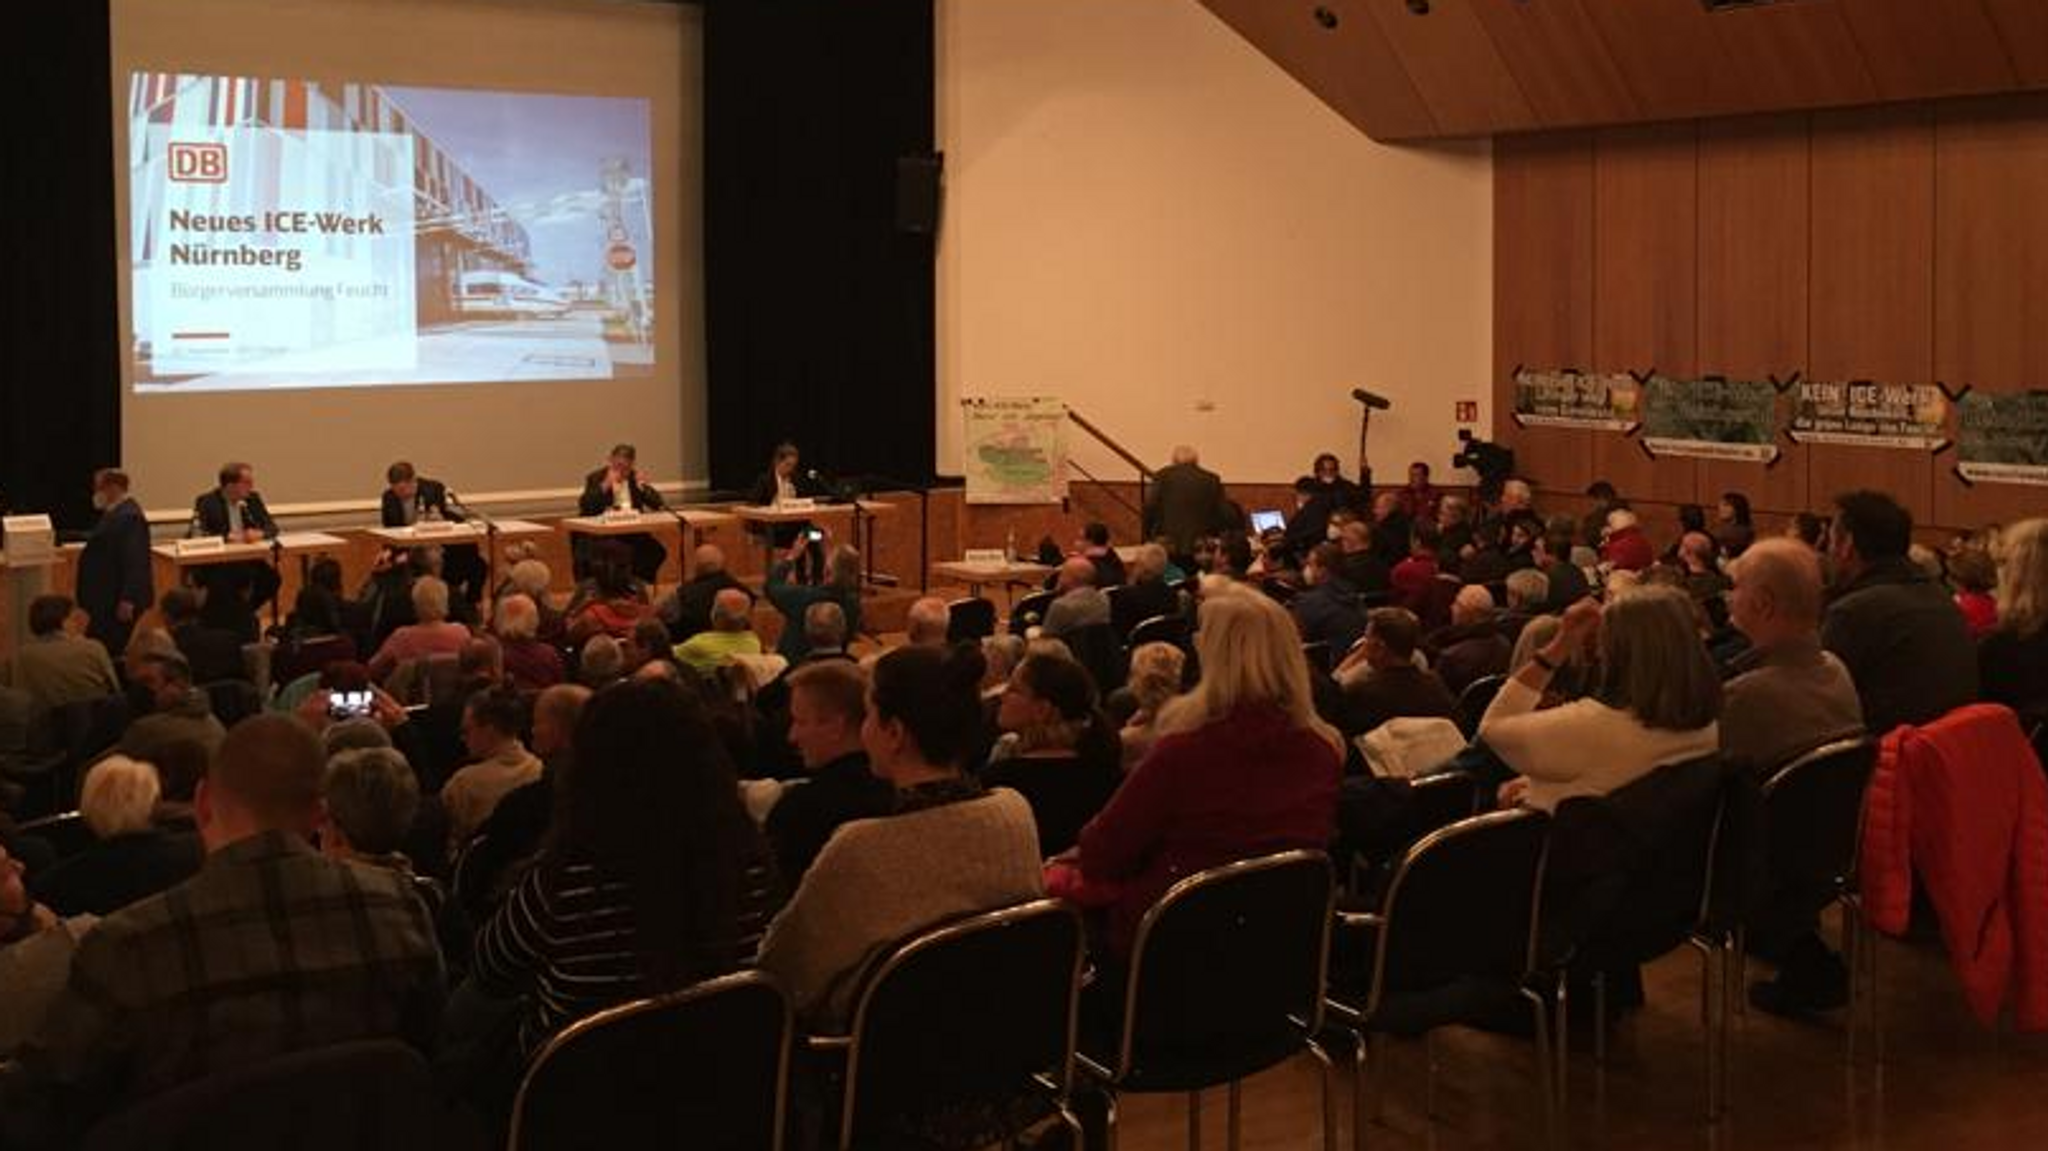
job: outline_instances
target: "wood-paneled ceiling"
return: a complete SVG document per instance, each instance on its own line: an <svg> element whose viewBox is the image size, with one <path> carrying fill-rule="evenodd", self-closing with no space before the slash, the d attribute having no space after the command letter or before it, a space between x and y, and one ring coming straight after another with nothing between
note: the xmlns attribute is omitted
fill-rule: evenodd
<svg viewBox="0 0 2048 1151"><path fill-rule="evenodd" d="M1200 0L1205 5L1351 122L1381 141L1455 137L2048 88L2048 0L1794 0L1710 12L1700 0L1429 0L1427 14L1414 13L1408 0Z"/></svg>

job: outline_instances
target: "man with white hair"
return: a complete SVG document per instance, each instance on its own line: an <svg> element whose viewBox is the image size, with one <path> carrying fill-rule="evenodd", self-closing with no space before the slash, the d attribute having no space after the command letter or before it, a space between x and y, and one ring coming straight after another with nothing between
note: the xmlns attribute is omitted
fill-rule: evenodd
<svg viewBox="0 0 2048 1151"><path fill-rule="evenodd" d="M86 772L78 808L95 841L88 849L68 857L37 876L36 894L59 915L106 915L165 890L190 877L200 866L202 855L196 835L166 831L154 822L162 785L156 768L151 763L116 754L103 758Z"/></svg>
<svg viewBox="0 0 2048 1151"><path fill-rule="evenodd" d="M819 600L805 609L803 622L807 651L802 663L809 663L824 660L846 660L851 658L847 651L848 638L845 612L838 602L830 600Z"/></svg>
<svg viewBox="0 0 2048 1151"><path fill-rule="evenodd" d="M1505 578L1506 608L1498 620L1501 633L1511 645L1518 639L1522 630L1531 618L1544 612L1550 600L1550 579L1544 572L1535 568L1522 568L1509 573Z"/></svg>
<svg viewBox="0 0 2048 1151"><path fill-rule="evenodd" d="M925 596L915 601L908 610L906 628L910 646L942 647L946 644L950 627L950 609L943 599L933 596Z"/></svg>
<svg viewBox="0 0 2048 1151"><path fill-rule="evenodd" d="M1719 547L1713 537L1703 532L1687 532L1681 539L1678 551L1678 558L1684 573L1684 585L1694 599L1704 604L1721 599L1730 590L1731 580L1717 566Z"/></svg>
<svg viewBox="0 0 2048 1151"><path fill-rule="evenodd" d="M1173 557L1192 557L1196 540L1226 530L1228 514L1223 486L1218 475L1201 467L1196 449L1183 444L1173 450L1173 464L1158 471L1143 513L1144 536L1149 539L1165 539ZM1182 567L1192 570L1192 562L1183 562Z"/></svg>
<svg viewBox="0 0 2048 1151"><path fill-rule="evenodd" d="M752 629L752 604L745 591L729 588L718 591L713 599L710 615L711 628L674 647L673 651L676 661L702 674L714 672L737 655L760 655L763 650L759 636Z"/></svg>
<svg viewBox="0 0 2048 1151"><path fill-rule="evenodd" d="M1655 559L1654 549L1642 531L1638 516L1629 508L1615 508L1608 513L1605 537L1600 548L1600 559L1611 571L1641 571L1653 566Z"/></svg>
<svg viewBox="0 0 2048 1151"><path fill-rule="evenodd" d="M748 590L728 571L726 555L717 545L705 544L697 548L693 555L693 568L691 578L662 599L656 608L656 616L667 626L674 641L681 642L709 629L712 602L718 592L729 589Z"/></svg>
<svg viewBox="0 0 2048 1151"><path fill-rule="evenodd" d="M1487 676L1505 673L1513 646L1502 633L1493 594L1484 586L1469 584L1459 590L1452 604L1450 625L1430 635L1423 646L1433 668L1445 685L1455 696L1473 682Z"/></svg>

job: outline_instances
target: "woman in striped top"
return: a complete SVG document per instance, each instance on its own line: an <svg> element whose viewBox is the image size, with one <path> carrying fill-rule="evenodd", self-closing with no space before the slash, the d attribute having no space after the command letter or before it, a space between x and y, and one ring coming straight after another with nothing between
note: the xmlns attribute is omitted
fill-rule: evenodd
<svg viewBox="0 0 2048 1151"><path fill-rule="evenodd" d="M753 954L773 904L766 852L739 799L734 771L700 699L668 681L633 681L600 692L586 705L575 732L573 764L559 783L555 825L542 856L478 936L474 972L483 991L525 999L518 1035L521 1056L529 1056L566 1024L611 1004L680 987L736 969Z"/></svg>

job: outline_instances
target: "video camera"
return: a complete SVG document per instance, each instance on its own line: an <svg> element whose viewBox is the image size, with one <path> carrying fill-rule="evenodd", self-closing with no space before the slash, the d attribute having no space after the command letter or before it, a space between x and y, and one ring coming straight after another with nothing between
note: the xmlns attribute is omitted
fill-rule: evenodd
<svg viewBox="0 0 2048 1151"><path fill-rule="evenodd" d="M1457 434L1461 449L1451 459L1453 467L1471 468L1480 478L1478 488L1481 499L1490 502L1498 499L1502 486L1515 473L1515 455L1513 450L1492 442L1476 438L1470 429L1460 429Z"/></svg>

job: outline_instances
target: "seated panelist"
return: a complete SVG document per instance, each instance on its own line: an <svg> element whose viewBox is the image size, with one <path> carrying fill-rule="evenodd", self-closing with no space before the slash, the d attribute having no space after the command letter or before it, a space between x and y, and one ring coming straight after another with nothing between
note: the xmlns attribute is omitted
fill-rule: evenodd
<svg viewBox="0 0 2048 1151"><path fill-rule="evenodd" d="M246 462L225 463L218 471L218 486L196 497L187 538L218 537L229 543L252 543L276 539L278 528L259 494L254 490L253 467ZM246 618L252 632L255 611L275 598L281 581L272 564L253 559L243 563L197 565L192 578L208 593L207 613L215 619Z"/></svg>
<svg viewBox="0 0 2048 1151"><path fill-rule="evenodd" d="M787 501L799 499L825 499L831 494L814 471L800 471L800 452L793 443L783 442L774 449L769 470L758 478L748 500L756 506L777 507ZM766 530L775 551L786 551L815 527L807 520L761 526L753 530ZM813 538L796 564L800 583L817 583L823 576L824 552L821 542Z"/></svg>
<svg viewBox="0 0 2048 1151"><path fill-rule="evenodd" d="M407 461L398 461L387 467L387 487L382 497L381 524L388 528L410 526L425 520L466 521L467 515L462 511L459 499L450 508L450 494L445 483L418 475L414 465ZM451 543L443 547L442 576L471 604L479 602L484 592L487 575L485 562L477 545L470 543Z"/></svg>
<svg viewBox="0 0 2048 1151"><path fill-rule="evenodd" d="M635 447L627 442L612 447L605 466L587 474L579 503L579 515L587 517L603 515L609 511L651 511L664 509L665 503L659 491L637 471ZM641 581L653 585L667 557L666 548L651 534L636 533L619 537L633 549L633 572ZM575 563L578 578L587 576L588 559L584 554L585 545L579 542Z"/></svg>

